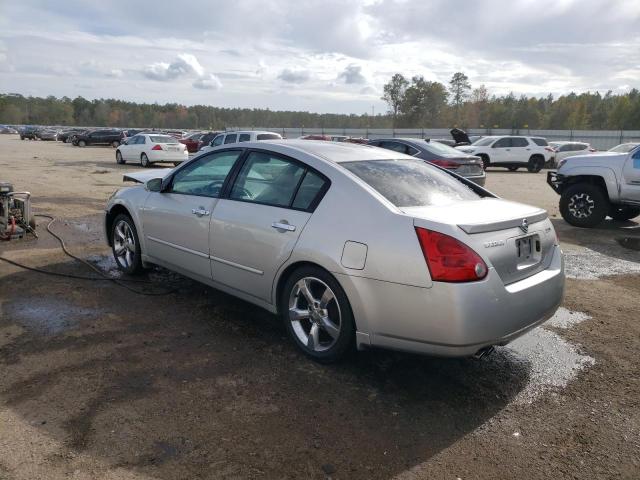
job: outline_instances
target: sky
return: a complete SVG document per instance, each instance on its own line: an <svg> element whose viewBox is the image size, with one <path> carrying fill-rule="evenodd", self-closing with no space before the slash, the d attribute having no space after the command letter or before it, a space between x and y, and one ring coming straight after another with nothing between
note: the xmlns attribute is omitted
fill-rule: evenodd
<svg viewBox="0 0 640 480"><path fill-rule="evenodd" d="M561 95L573 91L623 92L640 85L640 0L297 0L185 0L181 2L114 0L0 0L0 93L119 99L152 103L156 102L340 113L382 113L387 109L381 99L383 86L395 72L446 83L457 70L465 73L474 87L484 84L491 94Z"/></svg>

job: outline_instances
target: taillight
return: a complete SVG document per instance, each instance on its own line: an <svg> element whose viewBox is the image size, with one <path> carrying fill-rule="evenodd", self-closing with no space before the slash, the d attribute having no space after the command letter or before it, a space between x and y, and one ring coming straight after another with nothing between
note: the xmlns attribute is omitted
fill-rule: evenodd
<svg viewBox="0 0 640 480"><path fill-rule="evenodd" d="M557 151L554 148L550 147L545 147L545 150L551 152L555 153Z"/></svg>
<svg viewBox="0 0 640 480"><path fill-rule="evenodd" d="M440 159L436 159L428 161L443 168L450 169L457 169L460 165L456 162Z"/></svg>
<svg viewBox="0 0 640 480"><path fill-rule="evenodd" d="M433 281L446 282L466 282L480 280L486 276L488 270L486 264L478 254L465 244L450 236L419 227L415 227L422 251L428 266Z"/></svg>
<svg viewBox="0 0 640 480"><path fill-rule="evenodd" d="M159 151L163 150L162 146L159 144L157 144L150 150Z"/></svg>
<svg viewBox="0 0 640 480"><path fill-rule="evenodd" d="M596 152L597 150L591 147L591 148L588 149L590 153L591 152Z"/></svg>

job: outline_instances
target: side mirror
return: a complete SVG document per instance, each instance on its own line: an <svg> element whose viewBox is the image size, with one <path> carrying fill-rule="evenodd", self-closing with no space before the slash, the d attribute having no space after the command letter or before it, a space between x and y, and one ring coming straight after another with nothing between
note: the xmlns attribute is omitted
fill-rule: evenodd
<svg viewBox="0 0 640 480"><path fill-rule="evenodd" d="M146 188L148 191L155 192L162 192L163 180L162 178L153 178L155 179L148 180L146 183Z"/></svg>

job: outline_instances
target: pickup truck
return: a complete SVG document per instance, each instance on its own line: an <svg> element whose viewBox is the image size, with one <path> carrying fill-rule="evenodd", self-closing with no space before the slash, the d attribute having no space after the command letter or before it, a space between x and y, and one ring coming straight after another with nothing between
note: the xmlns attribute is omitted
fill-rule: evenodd
<svg viewBox="0 0 640 480"><path fill-rule="evenodd" d="M624 153L606 152L574 156L561 160L556 171L550 171L547 175L547 182L560 196L559 208L562 216L569 224L579 227L588 228L597 226L608 216L615 220L626 221L640 215L640 146Z"/></svg>

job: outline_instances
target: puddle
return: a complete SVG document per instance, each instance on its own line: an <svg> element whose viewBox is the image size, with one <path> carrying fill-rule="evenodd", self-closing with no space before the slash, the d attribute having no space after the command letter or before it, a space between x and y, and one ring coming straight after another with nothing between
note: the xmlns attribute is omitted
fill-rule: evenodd
<svg viewBox="0 0 640 480"><path fill-rule="evenodd" d="M579 250L569 251L563 252L565 261L565 272L567 277L576 279L593 280L606 276L640 273L640 257L637 253L630 251L625 251L626 255L629 259L622 259L617 257L605 255L587 248Z"/></svg>
<svg viewBox="0 0 640 480"><path fill-rule="evenodd" d="M4 305L4 313L6 317L28 329L42 334L51 335L56 335L72 329L76 328L82 319L88 317L94 317L98 312L97 310L88 308L78 307L69 302L60 299L44 298L30 298L23 301L13 301Z"/></svg>
<svg viewBox="0 0 640 480"><path fill-rule="evenodd" d="M121 277L122 273L117 266L116 262L112 255L91 255L86 258L87 262L88 261L98 268L104 273L112 277L117 278Z"/></svg>

